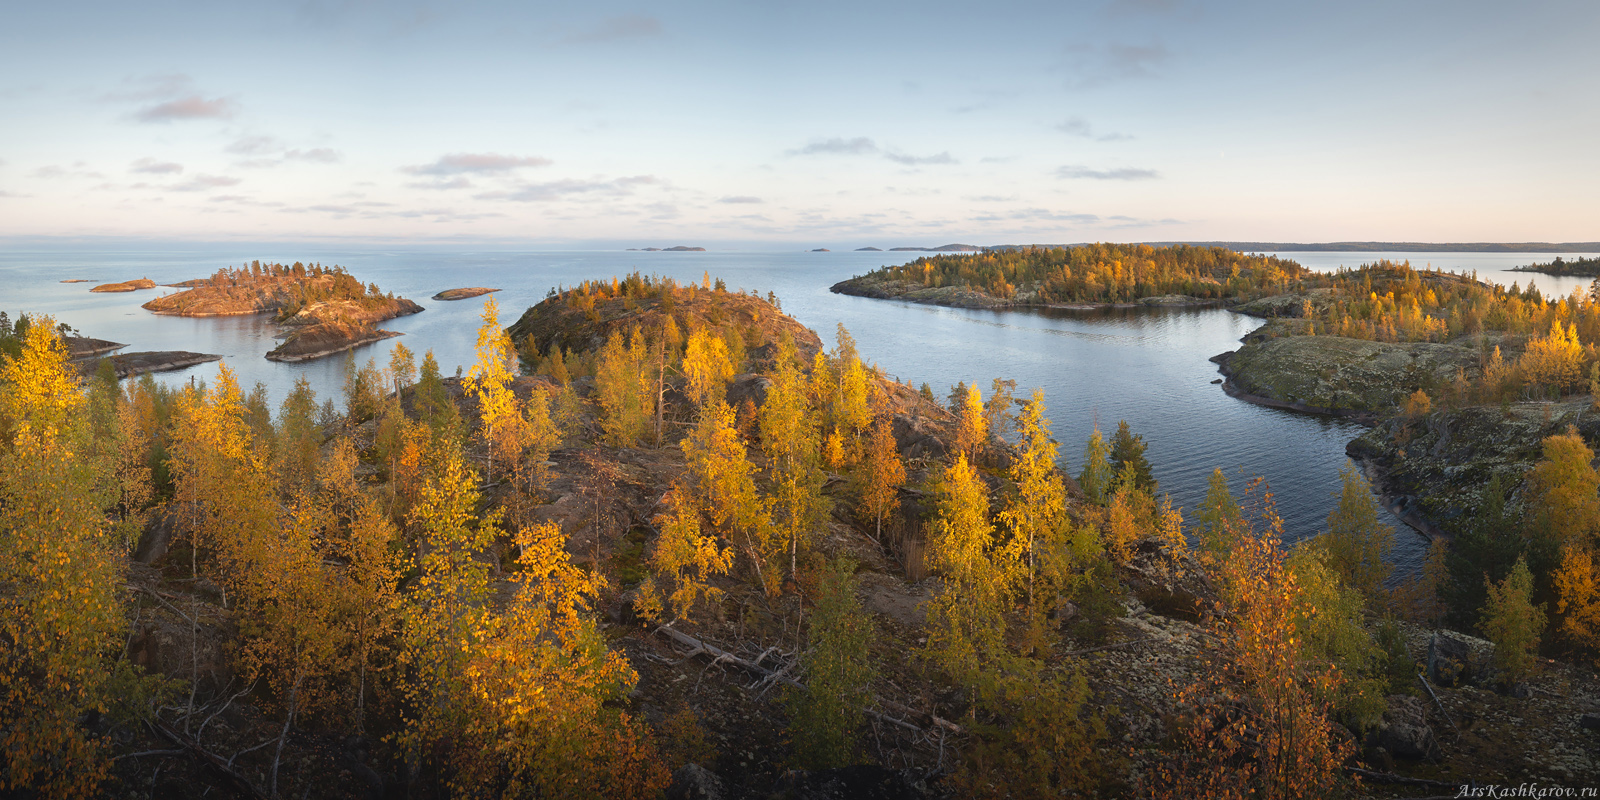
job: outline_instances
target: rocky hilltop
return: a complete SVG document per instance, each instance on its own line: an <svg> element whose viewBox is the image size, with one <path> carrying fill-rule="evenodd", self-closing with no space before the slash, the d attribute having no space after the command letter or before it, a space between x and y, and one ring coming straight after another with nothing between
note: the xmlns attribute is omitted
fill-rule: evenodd
<svg viewBox="0 0 1600 800"><path fill-rule="evenodd" d="M526 310L506 331L520 349L546 355L557 345L569 353L598 350L614 332L628 337L635 328L645 331L657 330L670 319L682 336L695 327L736 330L759 359L767 357L785 332L792 336L803 358L808 360L823 347L817 334L781 312L770 300L748 294L670 283L647 288L637 274L613 289L602 284L588 284L547 299ZM596 299L602 292L623 292L625 301Z"/></svg>

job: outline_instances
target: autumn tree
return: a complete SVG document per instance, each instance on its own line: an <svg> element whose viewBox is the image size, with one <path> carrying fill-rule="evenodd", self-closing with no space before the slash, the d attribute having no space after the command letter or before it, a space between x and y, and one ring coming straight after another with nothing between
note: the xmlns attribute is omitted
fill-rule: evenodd
<svg viewBox="0 0 1600 800"><path fill-rule="evenodd" d="M667 497L668 511L656 520L661 532L650 559L651 575L641 584L636 605L648 620L685 619L698 603L716 603L724 593L709 582L716 576L728 573L732 566L734 549L722 547L714 533L703 530L698 512L687 489L675 485Z"/></svg>
<svg viewBox="0 0 1600 800"><path fill-rule="evenodd" d="M633 446L640 441L648 427L648 422L654 411L654 383L646 374L646 348L642 333L636 327L626 344L620 332L614 331L602 350L595 377L595 395L601 411L600 422L608 443L617 446Z"/></svg>
<svg viewBox="0 0 1600 800"><path fill-rule="evenodd" d="M48 316L34 320L23 333L17 355L0 357L0 585L7 587L0 595L0 720L0 787L13 791L32 790L47 796L94 796L110 765L102 745L79 722L86 714L112 711L121 692L113 657L121 648L120 634L126 626L120 595L123 579L117 544L93 498L97 476L77 454L87 433L80 413L86 401L75 370L67 362L67 350Z"/></svg>
<svg viewBox="0 0 1600 800"><path fill-rule="evenodd" d="M866 448L862 484L862 509L873 519L875 526L875 541L881 545L883 541L883 522L886 516L895 512L900 507L899 491L906 481L906 473L893 432L892 418L883 415L874 425Z"/></svg>
<svg viewBox="0 0 1600 800"><path fill-rule="evenodd" d="M639 678L623 655L608 648L590 610L604 578L570 563L559 526L547 523L518 530L516 541L518 552L515 597L506 612L483 619L476 641L464 653L461 726L452 742L452 789L460 795L492 794L501 797L654 798L664 790L669 778L647 726L614 706L631 691Z"/></svg>
<svg viewBox="0 0 1600 800"><path fill-rule="evenodd" d="M755 576L771 593L777 589L778 576L771 571L770 560L774 555L768 504L760 495L755 484L755 466L749 461L745 446L735 426L735 413L725 402L717 401L702 411L699 421L680 445L685 455L696 496L712 523L734 540L751 561Z"/></svg>
<svg viewBox="0 0 1600 800"><path fill-rule="evenodd" d="M487 452L486 471L492 478L495 457L499 456L503 464L512 463L520 456L525 433L515 396L510 388L515 352L508 334L499 326L497 303L490 296L484 304L481 317L483 321L478 332L476 348L478 359L469 370L467 384L477 400Z"/></svg>
<svg viewBox="0 0 1600 800"><path fill-rule="evenodd" d="M1569 324L1564 330L1558 320L1552 321L1550 331L1546 336L1530 339L1525 351L1518 361L1518 366L1529 383L1546 386L1558 391L1569 391L1578 389L1583 383L1584 348L1579 341L1575 325Z"/></svg>
<svg viewBox="0 0 1600 800"><path fill-rule="evenodd" d="M414 531L417 575L402 614L399 661L404 670L400 684L410 710L402 743L420 755L423 748L451 740L469 725L472 690L466 669L491 623L489 565L478 557L499 534L497 514L478 517L478 476L467 466L459 441L435 437L424 458L422 485L408 519Z"/></svg>
<svg viewBox="0 0 1600 800"><path fill-rule="evenodd" d="M1508 576L1501 582L1488 584L1488 601L1482 612L1481 624L1487 638L1495 644L1493 662L1507 684L1519 682L1532 673L1537 663L1536 653L1546 622L1544 605L1535 606L1532 601L1533 578L1525 560L1519 558Z"/></svg>
<svg viewBox="0 0 1600 800"><path fill-rule="evenodd" d="M1389 553L1393 546L1394 530L1378 519L1376 501L1365 477L1353 463L1347 462L1340 472L1341 486L1338 505L1327 516L1328 530L1312 541L1328 555L1328 565L1343 583L1361 592L1374 607L1381 606L1387 594L1385 584L1393 570L1393 564L1389 560Z"/></svg>
<svg viewBox="0 0 1600 800"><path fill-rule="evenodd" d="M1016 554L1015 560L1026 566L1026 595L1030 609L1035 608L1035 580L1039 570L1039 550L1063 524L1065 511L1065 488L1055 469L1057 445L1050 435L1049 420L1044 418L1043 390L1035 389L1029 401L1022 404L1022 412L1017 419L1018 455L1008 472L1014 488L1007 500L1006 507L999 515L1007 524Z"/></svg>
<svg viewBox="0 0 1600 800"><path fill-rule="evenodd" d="M414 354L402 343L396 342L391 352L388 368L389 374L393 384L393 390L396 396L413 382L416 376L416 368Z"/></svg>
<svg viewBox="0 0 1600 800"><path fill-rule="evenodd" d="M1142 436L1133 434L1127 421L1119 421L1117 432L1113 437L1110 453L1110 463L1114 482L1126 469L1131 480L1127 481L1131 486L1154 496L1157 486L1150 463L1145 455L1147 445Z"/></svg>
<svg viewBox="0 0 1600 800"><path fill-rule="evenodd" d="M1543 441L1543 459L1527 474L1528 507L1533 510L1533 519L1545 537L1547 547L1553 550L1570 544L1593 546L1600 534L1600 475L1592 465L1594 453L1574 427L1570 425L1566 432L1548 437Z"/></svg>
<svg viewBox="0 0 1600 800"><path fill-rule="evenodd" d="M1242 512L1230 491L1228 479L1221 469L1217 467L1208 480L1208 490L1205 498L1196 512L1197 528L1197 537L1203 549L1214 557L1220 557L1231 549L1238 536L1245 527Z"/></svg>
<svg viewBox="0 0 1600 800"><path fill-rule="evenodd" d="M928 630L926 652L935 665L960 683L975 686L983 682L985 668L1004 656L1005 611L1007 604L1007 570L998 562L986 486L962 454L957 454L955 462L944 469L937 485L938 502L936 516L930 530L928 560L941 577L944 589L927 604Z"/></svg>
<svg viewBox="0 0 1600 800"><path fill-rule="evenodd" d="M1110 462L1110 449L1106 444L1097 425L1086 444L1083 468L1078 478L1080 486L1090 502L1103 505L1109 498L1109 493L1114 475Z"/></svg>
<svg viewBox="0 0 1600 800"><path fill-rule="evenodd" d="M969 462L976 462L985 451L989 433L980 393L975 385L967 388L956 413L957 425L954 441L954 449L965 456Z"/></svg>
<svg viewBox="0 0 1600 800"><path fill-rule="evenodd" d="M314 393L306 376L300 376L280 407L278 426L279 443L276 468L283 492L290 494L308 489L316 474L323 434L316 422L317 406Z"/></svg>
<svg viewBox="0 0 1600 800"><path fill-rule="evenodd" d="M1560 616L1560 631L1574 643L1594 653L1600 651L1600 574L1591 549L1570 545L1564 550L1562 564L1552 578L1557 597L1557 610Z"/></svg>
<svg viewBox="0 0 1600 800"><path fill-rule="evenodd" d="M817 607L812 616L803 658L805 690L790 693L786 699L798 764L811 770L847 766L855 761L857 742L865 721L864 709L870 697L869 683L873 674L869 646L874 634L872 621L859 604L853 563L840 557L820 570Z"/></svg>
<svg viewBox="0 0 1600 800"><path fill-rule="evenodd" d="M690 334L684 352L682 369L686 380L686 391L696 408L703 408L709 404L723 399L727 382L734 376L734 367L729 358L728 348L722 338L711 333L705 327L695 327Z"/></svg>

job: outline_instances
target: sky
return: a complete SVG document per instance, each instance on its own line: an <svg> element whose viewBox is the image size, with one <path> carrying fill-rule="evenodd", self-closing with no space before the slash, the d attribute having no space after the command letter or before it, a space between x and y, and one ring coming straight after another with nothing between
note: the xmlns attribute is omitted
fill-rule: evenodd
<svg viewBox="0 0 1600 800"><path fill-rule="evenodd" d="M1098 241L1600 241L1600 149L1593 142L1600 116L1600 3L1354 0L1332 3L1131 0L959 3L806 2L504 3L359 0L51 3L0 0L0 242L135 240L467 243L546 247L874 247Z"/></svg>

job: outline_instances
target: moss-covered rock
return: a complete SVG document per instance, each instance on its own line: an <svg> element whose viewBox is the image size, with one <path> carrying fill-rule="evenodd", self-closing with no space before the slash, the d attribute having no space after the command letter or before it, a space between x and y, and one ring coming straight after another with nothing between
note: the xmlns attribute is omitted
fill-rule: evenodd
<svg viewBox="0 0 1600 800"><path fill-rule="evenodd" d="M1477 369L1479 355L1476 349L1460 345L1419 342L1407 343L1386 343L1331 336L1286 336L1252 341L1237 351L1217 358L1233 392L1270 401L1300 410L1347 415L1377 415L1389 413L1419 388L1436 394L1437 388L1453 381L1459 369L1472 376Z"/></svg>
<svg viewBox="0 0 1600 800"><path fill-rule="evenodd" d="M1583 397L1559 403L1541 402L1514 403L1504 408L1479 406L1436 411L1419 420L1398 416L1385 421L1347 445L1349 455L1377 468L1375 477L1381 492L1447 532L1457 530L1484 507L1483 491L1496 476L1505 476L1516 486L1542 456L1542 440L1575 425L1588 441L1600 440L1600 415L1591 411L1591 398Z"/></svg>

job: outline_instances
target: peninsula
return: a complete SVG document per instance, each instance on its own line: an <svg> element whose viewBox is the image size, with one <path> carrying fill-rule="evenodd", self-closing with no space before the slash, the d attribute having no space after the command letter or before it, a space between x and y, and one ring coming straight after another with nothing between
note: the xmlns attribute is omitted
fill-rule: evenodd
<svg viewBox="0 0 1600 800"><path fill-rule="evenodd" d="M1582 257L1568 261L1558 256L1548 263L1536 263L1512 268L1512 271L1531 272L1566 277L1600 277L1600 257Z"/></svg>
<svg viewBox="0 0 1600 800"><path fill-rule="evenodd" d="M265 356L272 361L299 361L325 356L399 334L374 328L377 323L424 310L411 300L384 293L374 284L362 284L341 267L297 262L292 265L254 263L247 267L220 270L209 278L183 282L189 289L153 299L142 306L156 314L192 317L228 316L271 313L288 330L284 343Z"/></svg>

